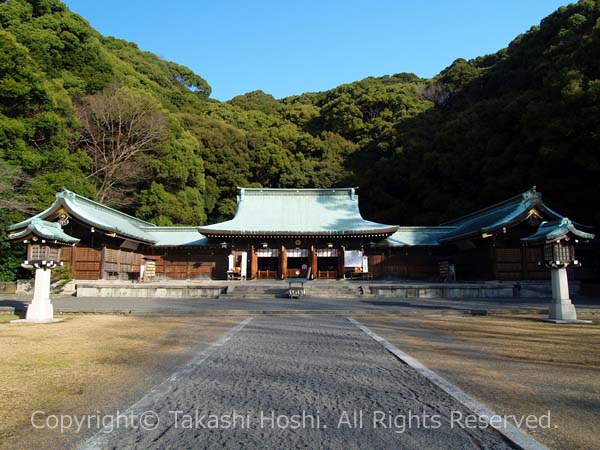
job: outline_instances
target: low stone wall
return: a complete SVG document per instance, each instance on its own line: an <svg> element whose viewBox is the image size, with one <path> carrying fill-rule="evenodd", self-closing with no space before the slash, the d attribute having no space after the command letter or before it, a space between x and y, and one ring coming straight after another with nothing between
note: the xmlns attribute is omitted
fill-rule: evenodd
<svg viewBox="0 0 600 450"><path fill-rule="evenodd" d="M60 295L73 295L75 292L75 281L63 281L65 280L51 283L51 294ZM21 279L16 281L16 294L33 294L34 279Z"/></svg>
<svg viewBox="0 0 600 450"><path fill-rule="evenodd" d="M119 284L105 284L78 282L76 288L76 293L77 297L123 297L146 298L217 298L226 291L228 287L222 286L183 285L167 284L125 283Z"/></svg>
<svg viewBox="0 0 600 450"><path fill-rule="evenodd" d="M4 306L0 306L0 315L14 315L15 313L15 309L14 307Z"/></svg>
<svg viewBox="0 0 600 450"><path fill-rule="evenodd" d="M16 293L17 289L17 283L15 282L0 282L0 293L3 294L12 294Z"/></svg>
<svg viewBox="0 0 600 450"><path fill-rule="evenodd" d="M381 297L408 298L422 298L426 299L445 298L501 298L514 297L514 291L512 286L475 284L477 285L460 285L456 284L446 285L412 285L381 285L369 286L371 294Z"/></svg>
<svg viewBox="0 0 600 450"><path fill-rule="evenodd" d="M551 284L547 282L524 281L522 282L499 282L465 283L411 284L369 285L369 292L376 296L402 298L487 298L550 298L552 294ZM581 292L581 282L570 280L569 285L570 293L576 295Z"/></svg>

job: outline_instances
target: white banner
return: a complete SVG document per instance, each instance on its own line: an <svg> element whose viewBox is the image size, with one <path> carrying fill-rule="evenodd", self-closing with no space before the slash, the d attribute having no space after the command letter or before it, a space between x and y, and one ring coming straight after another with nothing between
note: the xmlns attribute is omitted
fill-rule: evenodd
<svg viewBox="0 0 600 450"><path fill-rule="evenodd" d="M235 255L231 254L229 255L228 256L228 271L233 272L234 270L234 256Z"/></svg>
<svg viewBox="0 0 600 450"><path fill-rule="evenodd" d="M344 267L358 267L363 268L363 252L359 250L350 250L348 251L344 251Z"/></svg>
<svg viewBox="0 0 600 450"><path fill-rule="evenodd" d="M363 273L368 273L369 269L368 260L368 256L364 255L366 256L363 256L362 269Z"/></svg>
<svg viewBox="0 0 600 450"><path fill-rule="evenodd" d="M242 279L245 279L247 275L247 252L241 252L241 275Z"/></svg>

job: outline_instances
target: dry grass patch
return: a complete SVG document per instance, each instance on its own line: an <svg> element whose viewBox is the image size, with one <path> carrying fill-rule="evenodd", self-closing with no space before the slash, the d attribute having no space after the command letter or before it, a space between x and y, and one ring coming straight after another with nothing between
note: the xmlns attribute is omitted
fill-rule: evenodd
<svg viewBox="0 0 600 450"><path fill-rule="evenodd" d="M72 315L64 322L46 325L22 325L10 324L0 318L0 429L0 448L12 449L41 447L60 448L75 446L82 436L56 433L49 430L33 430L31 423L31 412L38 410L56 414L88 414L126 407L150 386L161 381L178 366L183 364L201 349L241 320L243 318L168 318L113 315Z"/></svg>
<svg viewBox="0 0 600 450"><path fill-rule="evenodd" d="M499 413L522 415L551 413L552 429L531 430L530 434L551 448L588 449L597 448L597 438L600 433L600 325L559 325L542 322L539 316L502 316L480 317L454 316L423 316L401 317L383 316L379 318L362 318L362 322L381 335Z"/></svg>

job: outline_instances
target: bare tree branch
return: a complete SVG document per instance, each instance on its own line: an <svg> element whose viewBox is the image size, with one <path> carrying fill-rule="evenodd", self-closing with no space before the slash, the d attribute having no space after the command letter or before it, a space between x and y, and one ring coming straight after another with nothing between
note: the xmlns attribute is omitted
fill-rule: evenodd
<svg viewBox="0 0 600 450"><path fill-rule="evenodd" d="M136 164L138 154L156 150L167 138L167 119L160 109L160 105L147 95L124 88L113 87L86 98L78 107L78 116L82 127L79 144L93 160L92 170L88 177L98 177L97 198L100 202L113 205L124 205L126 201L126 193L132 191L131 186L148 173Z"/></svg>
<svg viewBox="0 0 600 450"><path fill-rule="evenodd" d="M29 204L21 199L21 197L17 192L17 188L23 184L26 180L26 178L19 169L9 166L5 162L0 160L0 208L16 210L25 213L29 213L33 211Z"/></svg>

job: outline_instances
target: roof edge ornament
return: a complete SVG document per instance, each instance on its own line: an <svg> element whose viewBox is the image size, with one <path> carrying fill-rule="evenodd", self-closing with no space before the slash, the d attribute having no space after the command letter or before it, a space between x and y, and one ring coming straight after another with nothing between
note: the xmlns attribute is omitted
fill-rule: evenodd
<svg viewBox="0 0 600 450"><path fill-rule="evenodd" d="M542 197L542 194L536 190L535 184L532 188L526 191L522 194L522 200L525 201L532 200L541 201Z"/></svg>
<svg viewBox="0 0 600 450"><path fill-rule="evenodd" d="M62 191L56 193L56 198L59 199L68 199L73 200L76 198L76 194L73 192L67 189L63 188Z"/></svg>

